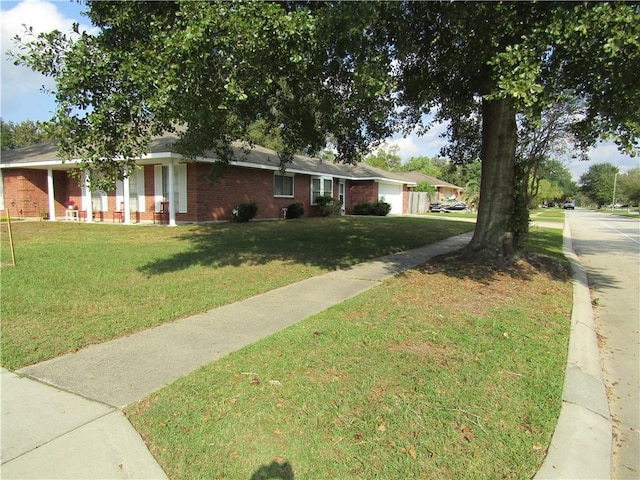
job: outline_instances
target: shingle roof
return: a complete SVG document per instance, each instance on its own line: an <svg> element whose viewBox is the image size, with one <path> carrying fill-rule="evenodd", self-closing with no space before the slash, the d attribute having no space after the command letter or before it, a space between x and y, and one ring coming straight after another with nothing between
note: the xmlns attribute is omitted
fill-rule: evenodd
<svg viewBox="0 0 640 480"><path fill-rule="evenodd" d="M413 171L402 174L406 180L410 181L417 184L424 182L430 183L436 187L443 187L463 190L463 188L445 181L439 179L431 176L429 176L417 171Z"/></svg>
<svg viewBox="0 0 640 480"><path fill-rule="evenodd" d="M286 172L325 175L349 179L373 180L412 184L417 183L403 175L386 171L364 164L348 165L301 155L295 155L292 162L286 166ZM49 142L13 150L3 151L0 157L0 164L1 168L53 165L64 165L53 143ZM234 143L232 147L234 151L234 164L249 167L276 170L280 168L280 162L277 152L256 145L248 151L239 143ZM150 145L150 154L174 153L173 144L178 140L178 136L174 134L168 134L153 140ZM197 160L213 162L218 158L214 152L206 152L204 156Z"/></svg>

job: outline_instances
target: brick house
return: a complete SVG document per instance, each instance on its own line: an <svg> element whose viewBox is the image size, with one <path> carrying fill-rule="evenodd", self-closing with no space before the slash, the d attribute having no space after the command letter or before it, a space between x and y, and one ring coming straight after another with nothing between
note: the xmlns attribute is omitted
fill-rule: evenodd
<svg viewBox="0 0 640 480"><path fill-rule="evenodd" d="M407 213L408 190L416 184L401 176L363 164L353 166L297 155L283 173L280 169L277 152L256 146L249 151L234 145L234 161L224 168L221 177L212 184L208 177L216 158L212 153L193 161L187 161L170 148L176 137L169 135L153 141L149 153L136 161L138 169L123 181L119 181L112 192L91 191L70 174L77 162L62 162L53 144L42 144L3 152L0 164L0 213L5 214L8 208L13 216L38 218L53 211L52 221L68 218L88 221L121 221L125 223L162 222L169 224L231 220L235 208L242 202L256 202L258 206L257 218L280 218L288 204L301 202L307 217L315 214L315 198L320 195L330 195L343 201L343 214L351 214L356 204L363 201L374 202L381 199L392 205L391 214ZM69 216L65 205L74 201L78 213ZM167 213L160 214L164 206Z"/></svg>

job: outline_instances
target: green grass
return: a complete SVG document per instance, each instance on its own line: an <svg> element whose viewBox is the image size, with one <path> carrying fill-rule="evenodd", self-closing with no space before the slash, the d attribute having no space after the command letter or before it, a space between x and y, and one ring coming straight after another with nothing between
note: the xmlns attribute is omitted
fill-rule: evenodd
<svg viewBox="0 0 640 480"><path fill-rule="evenodd" d="M441 217L460 218L477 219L477 213L474 213L458 211L456 212L428 212L423 215L430 217L436 218L440 216Z"/></svg>
<svg viewBox="0 0 640 480"><path fill-rule="evenodd" d="M619 209L600 209L595 211L602 213L606 213L614 215L619 216L636 219L640 219L640 211L636 206L631 208Z"/></svg>
<svg viewBox="0 0 640 480"><path fill-rule="evenodd" d="M558 222L564 222L565 214L564 209L560 208L552 208L548 209L538 209L530 211L530 218L535 221Z"/></svg>
<svg viewBox="0 0 640 480"><path fill-rule="evenodd" d="M486 269L466 264L451 256L437 259L209 365L128 408L127 414L171 479L220 478L274 478L325 479L398 478L450 479L532 478L542 462L560 410L571 310L571 284L563 268L542 268L523 262L507 270ZM542 229L531 234L536 250L557 255L562 242L562 231Z"/></svg>
<svg viewBox="0 0 640 480"><path fill-rule="evenodd" d="M3 266L1 272L2 328L1 349L3 366L12 370L110 339L239 300L319 274L383 255L416 247L472 229L474 225L419 218L397 218L344 217L328 219L315 218L275 222L260 222L181 226L173 228L53 222L21 222L13 225L17 267ZM3 223L0 256L3 265L11 263L6 227Z"/></svg>

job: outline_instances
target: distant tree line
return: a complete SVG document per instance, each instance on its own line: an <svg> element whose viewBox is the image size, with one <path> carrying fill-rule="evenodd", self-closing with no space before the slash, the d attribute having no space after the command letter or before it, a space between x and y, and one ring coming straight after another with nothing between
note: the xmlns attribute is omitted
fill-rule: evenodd
<svg viewBox="0 0 640 480"><path fill-rule="evenodd" d="M587 172L580 177L580 182L581 186L580 190L587 200L595 204L598 208L610 205L640 205L640 168L634 168L625 173L621 174L618 167L610 163L593 164Z"/></svg>
<svg viewBox="0 0 640 480"><path fill-rule="evenodd" d="M6 122L0 118L1 138L1 150L9 150L21 147L33 145L50 140L43 123L27 120L17 123L11 121Z"/></svg>

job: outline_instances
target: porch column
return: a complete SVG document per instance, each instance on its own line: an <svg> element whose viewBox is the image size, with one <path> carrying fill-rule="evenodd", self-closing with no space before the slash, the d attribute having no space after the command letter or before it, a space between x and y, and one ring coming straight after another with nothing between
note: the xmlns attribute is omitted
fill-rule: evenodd
<svg viewBox="0 0 640 480"><path fill-rule="evenodd" d="M90 188L90 176L88 171L84 171L84 176L85 191L86 221L88 223L93 223L93 213L92 196L92 192Z"/></svg>
<svg viewBox="0 0 640 480"><path fill-rule="evenodd" d="M126 175L123 179L123 209L124 207L123 218L124 224L131 224L130 207L130 193L129 174L126 170L125 175Z"/></svg>
<svg viewBox="0 0 640 480"><path fill-rule="evenodd" d="M176 212L175 197L174 178L175 176L173 158L170 158L168 166L168 179L167 177L168 189L169 211L169 226L176 226Z"/></svg>
<svg viewBox="0 0 640 480"><path fill-rule="evenodd" d="M53 179L53 171L51 168L47 170L47 185L48 199L49 221L56 221L55 208L54 182Z"/></svg>

